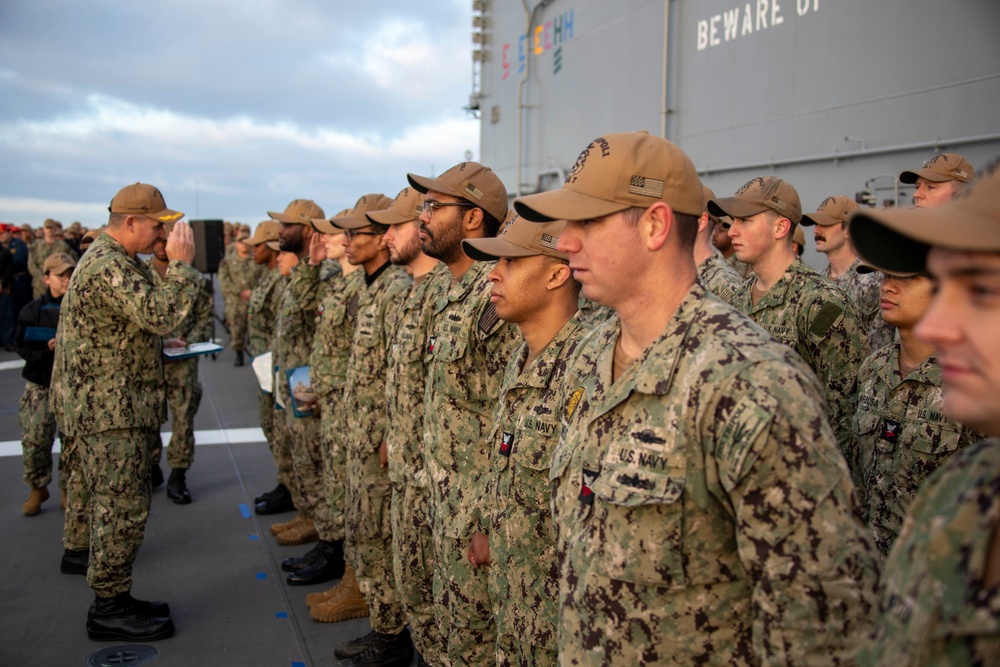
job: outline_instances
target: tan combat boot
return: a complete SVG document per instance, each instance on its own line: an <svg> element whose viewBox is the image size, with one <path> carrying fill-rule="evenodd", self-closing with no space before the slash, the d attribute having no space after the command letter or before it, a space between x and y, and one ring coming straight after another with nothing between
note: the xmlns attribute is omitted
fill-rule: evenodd
<svg viewBox="0 0 1000 667"><path fill-rule="evenodd" d="M25 516L34 516L39 514L41 510L41 503L49 498L49 493L46 486L39 488L32 488L28 498L23 506L22 511Z"/></svg>
<svg viewBox="0 0 1000 667"><path fill-rule="evenodd" d="M278 534L275 539L279 544L287 546L300 545L316 541L319 539L318 532L312 520L307 519L303 519L295 526Z"/></svg>
<svg viewBox="0 0 1000 667"><path fill-rule="evenodd" d="M356 577L352 576L348 578L346 574L338 588L344 588L342 595L335 592L328 601L316 603L310 607L310 617L317 621L327 623L331 623L368 616L368 606L358 586Z"/></svg>
<svg viewBox="0 0 1000 667"><path fill-rule="evenodd" d="M338 583L326 591L315 593L311 593L306 596L306 602L307 606L311 607L316 604L323 603L342 596L348 590L357 585L355 572L349 564L345 564L345 570L344 574Z"/></svg>
<svg viewBox="0 0 1000 667"><path fill-rule="evenodd" d="M272 535L276 536L285 531L296 527L304 520L301 515L297 515L292 519L286 522L271 524L270 530Z"/></svg>

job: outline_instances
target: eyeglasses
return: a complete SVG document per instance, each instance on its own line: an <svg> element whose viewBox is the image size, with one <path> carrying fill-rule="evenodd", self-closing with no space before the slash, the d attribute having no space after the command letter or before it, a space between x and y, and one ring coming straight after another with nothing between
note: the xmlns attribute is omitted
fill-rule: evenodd
<svg viewBox="0 0 1000 667"><path fill-rule="evenodd" d="M422 210L429 213L432 217L439 209L446 207L457 207L470 208L474 206L467 202L449 202L425 201L422 206Z"/></svg>
<svg viewBox="0 0 1000 667"><path fill-rule="evenodd" d="M366 231L349 230L345 230L344 233L345 238L349 241L358 236L381 236L383 232Z"/></svg>

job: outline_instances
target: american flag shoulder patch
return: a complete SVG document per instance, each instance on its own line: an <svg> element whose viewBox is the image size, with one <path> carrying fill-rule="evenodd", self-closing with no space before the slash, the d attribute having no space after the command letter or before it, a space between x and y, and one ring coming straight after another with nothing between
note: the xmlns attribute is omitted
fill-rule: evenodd
<svg viewBox="0 0 1000 667"><path fill-rule="evenodd" d="M487 306L483 311L479 319L478 326L481 333L488 334L500 320L500 319L496 312L495 304L491 302Z"/></svg>
<svg viewBox="0 0 1000 667"><path fill-rule="evenodd" d="M664 181L641 176L633 175L630 180L629 193L639 195L659 198L663 196Z"/></svg>

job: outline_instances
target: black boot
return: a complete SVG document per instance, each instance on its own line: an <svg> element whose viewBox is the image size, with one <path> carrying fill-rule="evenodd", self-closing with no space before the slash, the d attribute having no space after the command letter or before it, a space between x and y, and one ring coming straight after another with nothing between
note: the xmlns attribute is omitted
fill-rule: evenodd
<svg viewBox="0 0 1000 667"><path fill-rule="evenodd" d="M167 496L176 504L182 505L191 503L191 497L186 485L186 469L181 469L172 469L167 485Z"/></svg>
<svg viewBox="0 0 1000 667"><path fill-rule="evenodd" d="M240 367L244 366L244 355L242 350L236 350L236 358L233 366Z"/></svg>
<svg viewBox="0 0 1000 667"><path fill-rule="evenodd" d="M320 541L315 548L318 552L318 557L315 562L303 568L288 575L287 580L290 585L309 585L321 583L341 578L345 571L345 564L343 552L343 540L335 541Z"/></svg>
<svg viewBox="0 0 1000 667"><path fill-rule="evenodd" d="M259 515L268 515L281 513L294 510L295 508L290 492L283 484L279 484L274 490L262 495L260 500L255 503L255 513Z"/></svg>
<svg viewBox="0 0 1000 667"><path fill-rule="evenodd" d="M156 603L145 603L135 600L127 592L108 598L96 597L90 608L87 618L87 629L89 638L96 640L151 641L168 638L173 635L175 629L170 617L153 615L151 607L144 607Z"/></svg>
<svg viewBox="0 0 1000 667"><path fill-rule="evenodd" d="M75 550L65 549L61 560L60 571L66 574L75 574L86 575L89 563L89 550Z"/></svg>
<svg viewBox="0 0 1000 667"><path fill-rule="evenodd" d="M323 542L318 542L313 548L308 551L301 557L294 557L286 559L281 563L281 570L288 572L297 572L314 564L322 558L320 548Z"/></svg>
<svg viewBox="0 0 1000 667"><path fill-rule="evenodd" d="M287 490L282 483L279 482L276 487L259 495L254 498L254 503L257 504L265 501L281 493L287 493Z"/></svg>
<svg viewBox="0 0 1000 667"><path fill-rule="evenodd" d="M164 477L161 469L158 464L153 464L151 468L151 481L152 489L155 489L162 485L164 481Z"/></svg>
<svg viewBox="0 0 1000 667"><path fill-rule="evenodd" d="M398 634L393 635L374 632L370 643L363 651L352 657L337 663L343 667L365 667L369 666L392 667L407 667L411 662L414 650L408 631L404 630Z"/></svg>
<svg viewBox="0 0 1000 667"><path fill-rule="evenodd" d="M366 650L373 640L376 633L372 630L366 635L349 641L339 645L334 649L334 656L341 660L351 658Z"/></svg>

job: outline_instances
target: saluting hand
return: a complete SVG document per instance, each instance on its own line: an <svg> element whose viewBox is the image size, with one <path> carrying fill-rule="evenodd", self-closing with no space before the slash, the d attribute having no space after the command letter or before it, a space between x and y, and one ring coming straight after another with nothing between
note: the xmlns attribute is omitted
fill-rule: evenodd
<svg viewBox="0 0 1000 667"><path fill-rule="evenodd" d="M180 221L174 224L173 230L169 234L166 245L166 251L169 260L178 260L190 264L192 263L195 255L195 247L192 230L187 222Z"/></svg>
<svg viewBox="0 0 1000 667"><path fill-rule="evenodd" d="M327 255L326 246L326 242L323 234L317 233L313 233L310 238L309 249L309 265L318 266L325 260Z"/></svg>

